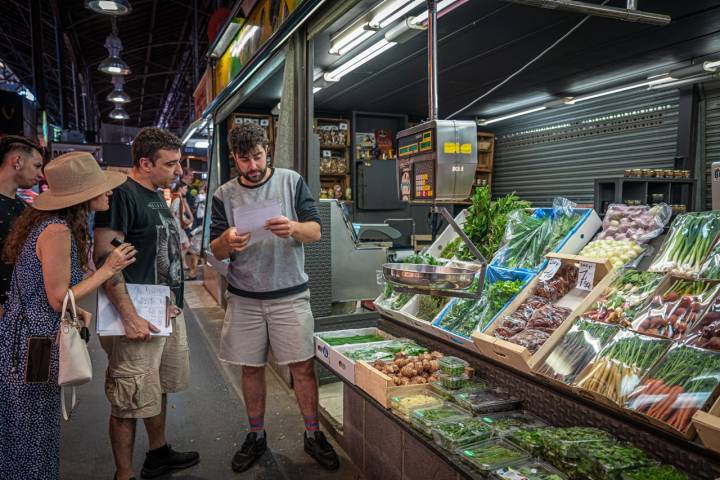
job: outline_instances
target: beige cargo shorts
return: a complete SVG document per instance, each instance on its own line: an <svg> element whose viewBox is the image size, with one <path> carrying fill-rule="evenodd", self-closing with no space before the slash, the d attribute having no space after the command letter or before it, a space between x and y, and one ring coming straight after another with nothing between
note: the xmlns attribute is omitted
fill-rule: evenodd
<svg viewBox="0 0 720 480"><path fill-rule="evenodd" d="M283 365L301 362L314 357L314 320L310 306L310 291L300 293L277 299L262 300L238 296L227 291L227 308L222 330L218 356L221 361L232 364L255 367L265 366L267 360L268 350L271 349L278 364Z"/></svg>
<svg viewBox="0 0 720 480"><path fill-rule="evenodd" d="M108 367L106 372L105 389L106 395L111 404L111 415L118 418L150 418L160 414L162 394L179 392L187 389L189 378L189 352L184 314L173 319L173 334L167 337L154 337L144 342L131 342L125 337L100 337L101 344L108 356Z"/></svg>

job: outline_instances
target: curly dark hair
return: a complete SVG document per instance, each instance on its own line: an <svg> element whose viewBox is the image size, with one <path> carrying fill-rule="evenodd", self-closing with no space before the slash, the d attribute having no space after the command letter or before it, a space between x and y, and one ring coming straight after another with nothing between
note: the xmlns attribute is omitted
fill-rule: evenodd
<svg viewBox="0 0 720 480"><path fill-rule="evenodd" d="M228 143L231 153L236 154L248 154L259 145L267 149L269 143L264 128L257 124L251 123L234 126L228 136Z"/></svg>
<svg viewBox="0 0 720 480"><path fill-rule="evenodd" d="M90 211L90 201L59 210L43 211L32 208L26 208L13 224L4 246L3 259L7 264L15 264L18 259L27 239L34 228L41 223L50 218L57 218L65 221L77 246L78 260L82 269L87 271L90 245L90 238L88 224L88 218Z"/></svg>
<svg viewBox="0 0 720 480"><path fill-rule="evenodd" d="M169 131L154 127L146 127L141 130L132 142L132 154L133 166L140 166L140 158L148 158L154 166L156 159L156 155L159 150L179 150L183 147L180 139Z"/></svg>

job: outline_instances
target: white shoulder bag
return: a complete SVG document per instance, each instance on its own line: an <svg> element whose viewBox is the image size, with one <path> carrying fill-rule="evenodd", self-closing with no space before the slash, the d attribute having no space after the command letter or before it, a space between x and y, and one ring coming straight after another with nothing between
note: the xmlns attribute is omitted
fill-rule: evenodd
<svg viewBox="0 0 720 480"><path fill-rule="evenodd" d="M70 414L75 407L77 400L75 387L92 381L92 366L86 342L80 335L80 329L84 326L78 318L73 291L69 289L64 299L61 312L61 319L57 339L59 351L59 366L58 383L61 388L61 401L63 417L66 421L70 419L66 407L65 387L72 387L72 400ZM68 302L70 307L70 311L68 316Z"/></svg>

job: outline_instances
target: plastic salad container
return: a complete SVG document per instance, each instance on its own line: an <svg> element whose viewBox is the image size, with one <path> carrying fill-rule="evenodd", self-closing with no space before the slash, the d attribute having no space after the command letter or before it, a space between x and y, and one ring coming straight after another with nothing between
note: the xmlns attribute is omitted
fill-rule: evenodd
<svg viewBox="0 0 720 480"><path fill-rule="evenodd" d="M694 478L686 474L669 465L659 465L657 466L645 467L631 470L631 471L622 472L621 477L622 480L690 480Z"/></svg>
<svg viewBox="0 0 720 480"><path fill-rule="evenodd" d="M532 460L525 463L519 464L514 466L510 466L498 469L493 472L490 478L496 480L568 480L567 476L547 463Z"/></svg>
<svg viewBox="0 0 720 480"><path fill-rule="evenodd" d="M529 429L548 426L547 424L539 418L529 413L522 411L510 411L486 415L482 417L483 421L491 425L498 436L505 436L518 429Z"/></svg>
<svg viewBox="0 0 720 480"><path fill-rule="evenodd" d="M529 454L521 450L515 446L501 439L492 439L483 442L472 444L456 451L464 461L477 471L486 476L498 469L509 466L519 464L526 461L530 458Z"/></svg>
<svg viewBox="0 0 720 480"><path fill-rule="evenodd" d="M483 441L490 438L493 434L492 428L480 419L476 417L466 417L447 420L436 424L432 427L432 434L436 444L449 451L455 451L464 446Z"/></svg>
<svg viewBox="0 0 720 480"><path fill-rule="evenodd" d="M479 415L484 414L512 410L520 408L522 401L511 397L502 391L494 389L464 389L455 396L456 402L463 407Z"/></svg>
<svg viewBox="0 0 720 480"><path fill-rule="evenodd" d="M463 374L458 376L452 376L443 372L438 375L438 381L441 385L447 389L452 390L458 390L467 387L470 379L467 374Z"/></svg>
<svg viewBox="0 0 720 480"><path fill-rule="evenodd" d="M466 418L472 416L469 412L453 404L446 402L439 406L422 407L411 410L410 414L411 422L416 428L427 436L432 438L432 430L433 426L444 421L455 418Z"/></svg>
<svg viewBox="0 0 720 480"><path fill-rule="evenodd" d="M455 377L463 375L467 366L470 365L466 361L457 357L449 356L439 359L439 365L441 372Z"/></svg>
<svg viewBox="0 0 720 480"><path fill-rule="evenodd" d="M424 390L420 392L414 392L400 393L390 397L391 410L395 414L406 421L410 423L410 411L416 408L423 407L441 406L444 402L442 398L428 390Z"/></svg>
<svg viewBox="0 0 720 480"><path fill-rule="evenodd" d="M484 380L476 378L471 378L466 386L458 390L453 389L449 389L442 385L439 381L433 382L429 384L432 391L446 399L446 400L456 402L455 395L467 389L490 389L489 384Z"/></svg>
<svg viewBox="0 0 720 480"><path fill-rule="evenodd" d="M611 444L616 442L615 438L605 431L591 427L572 427L568 428L560 428L549 430L542 435L543 447L543 457L557 467L563 469L567 466L574 466L581 457L583 448L590 445L601 444Z"/></svg>
<svg viewBox="0 0 720 480"><path fill-rule="evenodd" d="M597 443L587 445L581 448L581 457L578 462L578 472L585 476L595 478L599 480L621 480L621 472L629 470L656 465L659 463L643 451L631 445L620 443Z"/></svg>
<svg viewBox="0 0 720 480"><path fill-rule="evenodd" d="M535 456L541 456L544 450L544 435L550 434L554 427L539 427L541 428L527 429L520 428L513 431L505 438L522 449L529 452Z"/></svg>

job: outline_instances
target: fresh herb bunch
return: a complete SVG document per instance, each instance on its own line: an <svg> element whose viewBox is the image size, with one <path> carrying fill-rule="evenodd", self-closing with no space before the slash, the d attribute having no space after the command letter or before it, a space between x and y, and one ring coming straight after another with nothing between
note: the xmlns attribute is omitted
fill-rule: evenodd
<svg viewBox="0 0 720 480"><path fill-rule="evenodd" d="M659 466L653 466L636 469L623 473L622 476L623 480L689 480L688 475L679 471L673 467L668 465L661 465Z"/></svg>
<svg viewBox="0 0 720 480"><path fill-rule="evenodd" d="M616 473L625 470L653 465L657 463L643 451L631 445L626 445L618 443L599 443L587 445L583 449L583 454L578 466L578 471L589 477L606 478L617 478Z"/></svg>
<svg viewBox="0 0 720 480"><path fill-rule="evenodd" d="M550 427L532 429L522 428L514 431L509 434L508 438L515 444L534 455L539 455L542 453L544 444L544 436L549 435L552 430L553 429Z"/></svg>
<svg viewBox="0 0 720 480"><path fill-rule="evenodd" d="M382 341L387 339L378 334L368 334L366 335L359 335L339 337L325 337L321 335L320 338L325 341L329 345L334 346L366 343L377 342Z"/></svg>
<svg viewBox="0 0 720 480"><path fill-rule="evenodd" d="M437 436L443 439L445 445L457 446L461 442L465 442L489 438L493 432L492 428L480 419L473 417L467 417L440 422L432 428L437 434Z"/></svg>
<svg viewBox="0 0 720 480"><path fill-rule="evenodd" d="M470 460L474 467L484 473L527 458L528 454L501 440L499 441L488 441L483 443L468 447L463 451L463 455Z"/></svg>
<svg viewBox="0 0 720 480"><path fill-rule="evenodd" d="M516 210L530 208L532 204L519 198L514 193L497 199L496 201L492 201L490 187L484 186L476 189L471 199L472 203L468 210L468 214L463 227L464 231L472 243L476 245L481 254L489 261L498 249L504 236L509 214ZM451 258L446 255L454 254L461 260L473 261L474 257L463 243L457 238L458 242L441 255L444 258Z"/></svg>
<svg viewBox="0 0 720 480"><path fill-rule="evenodd" d="M449 297L445 297L425 295L419 295L418 305L419 305L417 316L420 319L431 323L437 315L439 313L449 300Z"/></svg>

